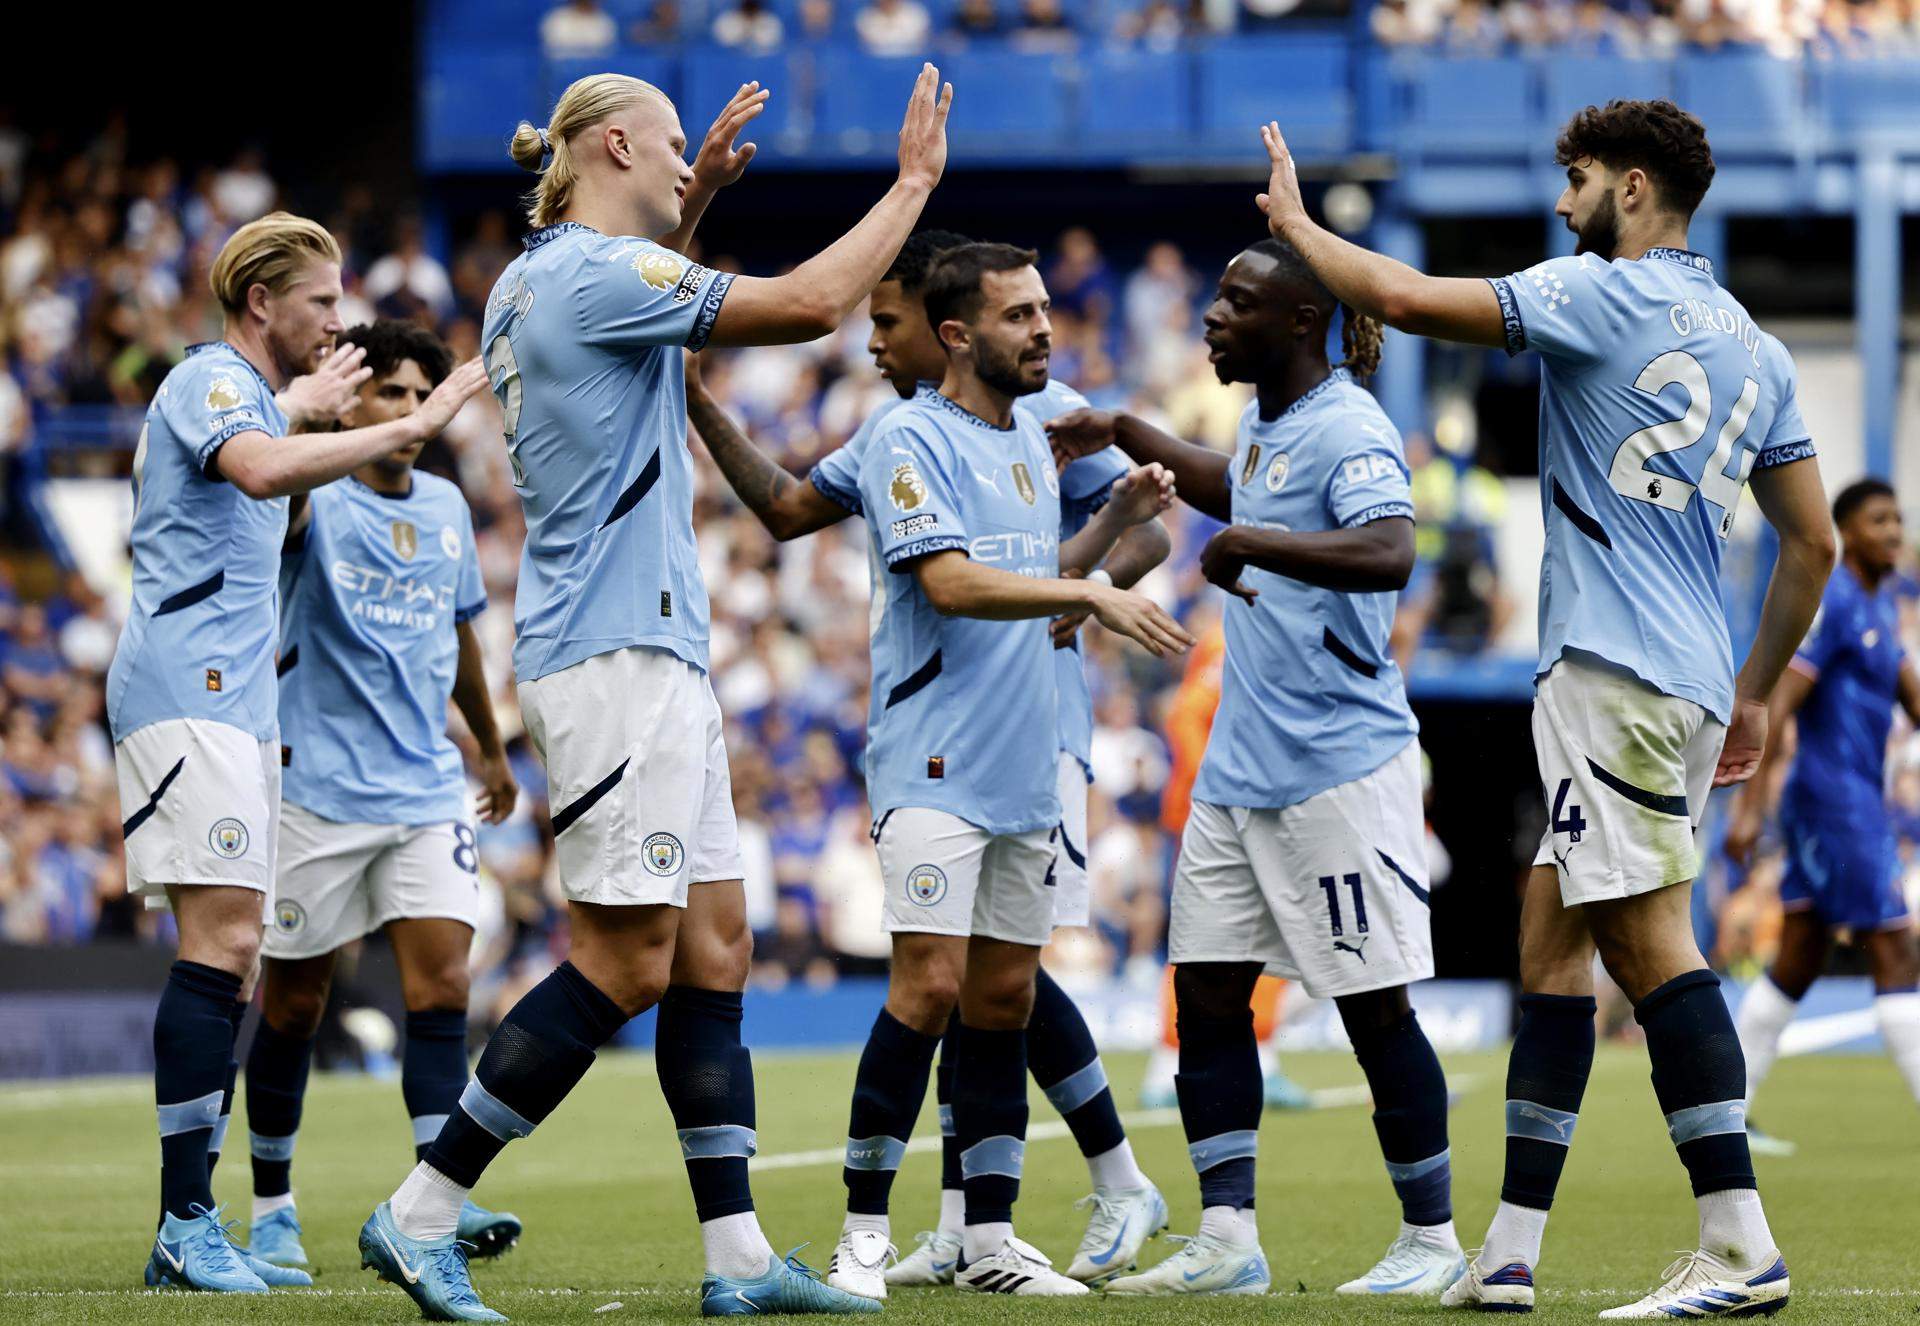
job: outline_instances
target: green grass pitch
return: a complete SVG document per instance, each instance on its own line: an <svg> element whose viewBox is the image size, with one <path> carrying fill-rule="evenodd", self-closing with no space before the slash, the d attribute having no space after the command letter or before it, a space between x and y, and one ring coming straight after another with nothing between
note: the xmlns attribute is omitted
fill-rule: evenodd
<svg viewBox="0 0 1920 1326"><path fill-rule="evenodd" d="M408 1299L357 1268L356 1230L412 1163L397 1082L316 1077L303 1125L295 1177L317 1287L246 1300L142 1291L139 1280L153 1226L156 1151L148 1087L138 1081L0 1089L0 1322L409 1322L419 1319ZM518 1322L692 1321L697 1315L698 1236L668 1116L646 1057L609 1054L534 1138L511 1145L477 1194L485 1204L518 1212L528 1229L519 1249L476 1270L483 1297ZM1919 1118L1892 1067L1881 1058L1825 1056L1784 1061L1763 1096L1762 1120L1801 1145L1796 1157L1758 1162L1771 1219L1794 1273L1788 1321L1920 1323ZM1427 1301L1341 1299L1331 1286L1366 1269L1395 1232L1397 1213L1364 1106L1267 1115L1263 1129L1259 1212L1275 1290L1267 1299L1054 1301L962 1296L948 1290L896 1292L885 1315L896 1323L1119 1321L1131 1323L1427 1321L1446 1314ZM1597 1064L1548 1237L1537 1322L1583 1321L1650 1288L1673 1253L1694 1243L1695 1209L1659 1118L1640 1051L1605 1048ZM760 1157L754 1182L762 1221L778 1250L811 1240L802 1258L824 1266L837 1233L843 1196L835 1154L844 1130L853 1057L761 1054L758 1059ZM1461 1093L1451 1124L1458 1223L1467 1242L1478 1242L1497 1196L1501 1163L1503 1054L1449 1055L1446 1068ZM1084 1225L1070 1204L1087 1190L1084 1166L1070 1141L1054 1136L1032 1142L1019 1214L1021 1233L1064 1265ZM1166 1115L1136 1116L1131 1133L1141 1161L1169 1197L1176 1232L1197 1222L1196 1190L1179 1128ZM896 1240L908 1247L936 1213L937 1155L912 1153L894 1190ZM245 1216L248 1191L242 1109L215 1184L230 1213ZM1287 1065L1307 1086L1354 1087L1361 1077L1348 1056L1299 1053ZM1113 1055L1108 1066L1127 1106L1140 1070L1139 1056ZM1035 1125L1059 1123L1036 1093ZM920 1137L936 1135L930 1098ZM1144 1259L1167 1254L1157 1240Z"/></svg>

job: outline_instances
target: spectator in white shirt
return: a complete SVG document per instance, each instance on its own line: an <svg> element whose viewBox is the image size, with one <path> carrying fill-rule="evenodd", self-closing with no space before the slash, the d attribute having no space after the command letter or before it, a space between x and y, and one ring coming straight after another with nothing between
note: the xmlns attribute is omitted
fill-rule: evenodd
<svg viewBox="0 0 1920 1326"><path fill-rule="evenodd" d="M865 48L873 55L900 56L915 54L927 48L930 32L930 20L927 10L915 0L872 0L855 18L856 33Z"/></svg>
<svg viewBox="0 0 1920 1326"><path fill-rule="evenodd" d="M782 20L766 6L765 0L739 0L737 6L717 16L712 27L713 41L725 47L764 50L776 47L781 43L784 33Z"/></svg>
<svg viewBox="0 0 1920 1326"><path fill-rule="evenodd" d="M548 12L541 22L540 31L542 46L547 56L559 58L590 56L600 54L612 48L617 40L617 28L613 19L599 7L597 0L570 0Z"/></svg>

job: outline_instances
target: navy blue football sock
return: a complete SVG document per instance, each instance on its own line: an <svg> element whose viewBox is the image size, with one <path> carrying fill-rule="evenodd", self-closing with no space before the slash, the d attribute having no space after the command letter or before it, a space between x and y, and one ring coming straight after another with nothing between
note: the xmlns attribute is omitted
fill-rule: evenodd
<svg viewBox="0 0 1920 1326"><path fill-rule="evenodd" d="M208 1158L209 1142L218 1121L233 1047L233 1010L242 986L240 977L203 964L182 960L173 963L157 1007L154 1026L155 1090L161 1149L162 1211L183 1219L192 1217L193 1206L213 1207Z"/></svg>
<svg viewBox="0 0 1920 1326"><path fill-rule="evenodd" d="M1745 1125L1746 1068L1734 1024L1720 991L1718 977L1704 968L1678 976L1646 995L1635 1008L1635 1017L1644 1029L1655 1091L1679 1155L1689 1173L1695 1196L1724 1190L1757 1188Z"/></svg>
<svg viewBox="0 0 1920 1326"><path fill-rule="evenodd" d="M1175 1086L1192 1161L1199 1176L1202 1207L1227 1206L1238 1209L1253 1208L1258 1131L1263 1105L1263 1087L1251 1008L1242 1008L1224 1018L1182 1011L1176 1017L1179 1052Z"/></svg>
<svg viewBox="0 0 1920 1326"><path fill-rule="evenodd" d="M1374 1100L1373 1120L1389 1174L1403 1208L1403 1219L1411 1225L1441 1225L1452 1218L1450 1163L1447 1129L1447 1089L1442 1068L1414 1013L1410 1011L1386 1028L1349 1029L1357 1058L1367 1078Z"/></svg>
<svg viewBox="0 0 1920 1326"><path fill-rule="evenodd" d="M1032 1076L1067 1123L1083 1156L1097 1156L1112 1150L1126 1140L1100 1058L1082 1013L1068 995L1043 969L1037 972L1034 1003L1027 1031L1027 1055Z"/></svg>
<svg viewBox="0 0 1920 1326"><path fill-rule="evenodd" d="M263 1017L257 1026L246 1064L247 1112L254 1195L258 1197L282 1196L291 1190L290 1171L313 1052L314 1039L290 1036L277 1030Z"/></svg>
<svg viewBox="0 0 1920 1326"><path fill-rule="evenodd" d="M961 1191L963 1185L961 1151L955 1129L953 1111L954 1051L954 1029L958 1024L957 1014L949 1023L948 1029L941 1039L940 1055L935 1070L936 1099L942 1135L941 1187L943 1191Z"/></svg>
<svg viewBox="0 0 1920 1326"><path fill-rule="evenodd" d="M597 1049L611 1039L628 1020L626 1013L567 961L522 997L489 1039L474 1074L437 1138L430 1144L424 1161L458 1184L470 1188L509 1139L527 1136L562 1101L590 1067Z"/></svg>
<svg viewBox="0 0 1920 1326"><path fill-rule="evenodd" d="M954 1061L954 1122L961 1157L966 1225L1010 1223L1020 1184L1029 1111L1027 1100L1026 1032L1022 1029L1005 1030L976 1028L957 1020L952 1030Z"/></svg>
<svg viewBox="0 0 1920 1326"><path fill-rule="evenodd" d="M1521 996L1519 1026L1510 1053L1507 1081L1505 1175L1501 1198L1505 1203L1549 1211L1572 1140L1594 1057L1596 1002L1592 996L1530 994Z"/></svg>
<svg viewBox="0 0 1920 1326"><path fill-rule="evenodd" d="M406 1016L406 1039L403 1052L401 1084L403 1097L410 1118L417 1159L425 1160L426 1152L457 1104L469 1076L466 1046L467 1016L464 1009L410 1010Z"/></svg>
<svg viewBox="0 0 1920 1326"><path fill-rule="evenodd" d="M240 1068L231 1046L219 1117L208 1142L208 1166L210 1179L225 1146ZM235 1046L248 1009L248 1004L236 1001L229 1012Z"/></svg>
<svg viewBox="0 0 1920 1326"><path fill-rule="evenodd" d="M755 1094L750 1053L741 1043L742 994L671 985L659 1004L656 1043L656 1065L663 1092L675 1121L700 1222L753 1210L747 1163L756 1150Z"/></svg>
<svg viewBox="0 0 1920 1326"><path fill-rule="evenodd" d="M858 1065L848 1128L843 1179L848 1192L847 1211L852 1214L886 1215L890 1190L924 1100L930 1068L941 1039L923 1034L901 1023L883 1008L875 1020Z"/></svg>

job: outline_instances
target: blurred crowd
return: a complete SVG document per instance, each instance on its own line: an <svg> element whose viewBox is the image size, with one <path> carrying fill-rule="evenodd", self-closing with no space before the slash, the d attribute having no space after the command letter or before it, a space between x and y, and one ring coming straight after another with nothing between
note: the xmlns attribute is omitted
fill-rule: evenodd
<svg viewBox="0 0 1920 1326"><path fill-rule="evenodd" d="M1564 53L1652 58L1671 56L1681 51L1754 50L1785 58L1806 54L1819 58L1920 54L1920 5L1913 0L1376 0L1368 18L1374 37L1385 45L1431 47L1462 55L1492 55L1548 47Z"/></svg>

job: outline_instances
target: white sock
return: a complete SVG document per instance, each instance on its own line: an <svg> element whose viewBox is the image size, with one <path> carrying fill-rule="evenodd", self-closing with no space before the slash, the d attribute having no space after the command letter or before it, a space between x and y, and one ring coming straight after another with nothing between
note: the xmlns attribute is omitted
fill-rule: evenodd
<svg viewBox="0 0 1920 1326"><path fill-rule="evenodd" d="M1453 1221L1450 1219L1439 1224L1428 1226L1414 1225L1403 1220L1401 1226L1401 1236L1412 1234L1431 1246L1443 1248L1456 1248L1460 1245Z"/></svg>
<svg viewBox="0 0 1920 1326"><path fill-rule="evenodd" d="M963 1233L963 1255L966 1261L973 1262L997 1253L1014 1235L1014 1226L1009 1221L965 1225Z"/></svg>
<svg viewBox="0 0 1920 1326"><path fill-rule="evenodd" d="M938 1225L939 1232L958 1237L962 1236L965 1228L965 1208L963 1191L956 1189L942 1189Z"/></svg>
<svg viewBox="0 0 1920 1326"><path fill-rule="evenodd" d="M418 1163L389 1200L394 1220L400 1232L413 1239L434 1240L451 1236L456 1232L461 1209L471 1190L459 1184L423 1161Z"/></svg>
<svg viewBox="0 0 1920 1326"><path fill-rule="evenodd" d="M1147 1187L1150 1182L1138 1166L1129 1140L1123 1139L1119 1144L1105 1152L1086 1158L1093 1185L1098 1189L1135 1189Z"/></svg>
<svg viewBox="0 0 1920 1326"><path fill-rule="evenodd" d="M1874 1001L1879 1028L1890 1054L1916 1100L1920 1102L1920 991L1879 994Z"/></svg>
<svg viewBox="0 0 1920 1326"><path fill-rule="evenodd" d="M1755 1094L1775 1062L1782 1033L1794 1017L1798 1003L1782 992L1769 976L1763 974L1749 985L1736 1015L1736 1029L1747 1068L1746 1103L1750 1113Z"/></svg>
<svg viewBox="0 0 1920 1326"><path fill-rule="evenodd" d="M1223 1205L1204 1207L1199 1228L1199 1235L1212 1237L1233 1247L1250 1247L1258 1244L1257 1227L1253 1208L1239 1209Z"/></svg>
<svg viewBox="0 0 1920 1326"><path fill-rule="evenodd" d="M275 1211L282 1209L292 1209L295 1205L294 1195L290 1190L288 1193L265 1197L256 1195L252 1198L251 1221L256 1222Z"/></svg>
<svg viewBox="0 0 1920 1326"><path fill-rule="evenodd" d="M1149 1096L1173 1092L1178 1060L1177 1050L1157 1042L1150 1052L1149 1058L1143 1077L1143 1092Z"/></svg>
<svg viewBox="0 0 1920 1326"><path fill-rule="evenodd" d="M706 1271L716 1275L734 1278L752 1278L765 1274L774 1255L752 1210L702 1222L700 1228L704 1249Z"/></svg>
<svg viewBox="0 0 1920 1326"><path fill-rule="evenodd" d="M1271 1078L1280 1072L1280 1063L1277 1051L1270 1042L1257 1043L1256 1052L1257 1060L1263 1080Z"/></svg>
<svg viewBox="0 0 1920 1326"><path fill-rule="evenodd" d="M1515 1262L1537 1269L1548 1211L1501 1201L1490 1225L1478 1263L1483 1270L1491 1271Z"/></svg>
<svg viewBox="0 0 1920 1326"><path fill-rule="evenodd" d="M890 1223L889 1216L885 1214L874 1215L847 1212L843 1224L843 1233L861 1230L872 1230L890 1238Z"/></svg>
<svg viewBox="0 0 1920 1326"><path fill-rule="evenodd" d="M1740 1188L1708 1193L1699 1197L1699 1246L1725 1261L1733 1268L1743 1270L1757 1268L1763 1258L1769 1258L1777 1251L1756 1189Z"/></svg>

